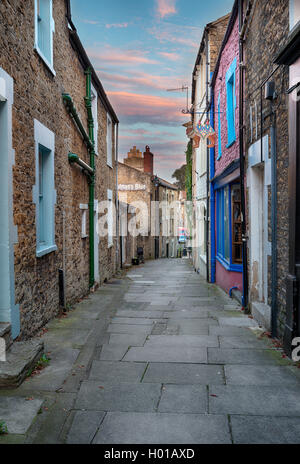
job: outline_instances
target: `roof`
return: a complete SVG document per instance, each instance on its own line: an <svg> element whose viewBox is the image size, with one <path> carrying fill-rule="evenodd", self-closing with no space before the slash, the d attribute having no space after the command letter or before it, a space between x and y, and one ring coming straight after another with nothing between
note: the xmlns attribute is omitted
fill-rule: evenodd
<svg viewBox="0 0 300 464"><path fill-rule="evenodd" d="M78 35L76 28L72 20L71 13L71 9L70 0L65 0L66 2L67 18L71 29L69 29L69 35L71 44L74 50L77 52L79 60L81 63L84 69L90 68L92 73L92 78L93 84L105 108L112 118L114 123L120 123L117 116L107 96L96 72L93 66L90 61Z"/></svg>
<svg viewBox="0 0 300 464"><path fill-rule="evenodd" d="M179 188L175 185L157 176L159 181L160 186L168 188L174 190L179 190Z"/></svg>
<svg viewBox="0 0 300 464"><path fill-rule="evenodd" d="M214 87L218 73L220 65L222 54L231 34L234 25L238 14L238 8L239 0L235 0L231 14L227 28L220 50L218 57L211 84L211 87Z"/></svg>

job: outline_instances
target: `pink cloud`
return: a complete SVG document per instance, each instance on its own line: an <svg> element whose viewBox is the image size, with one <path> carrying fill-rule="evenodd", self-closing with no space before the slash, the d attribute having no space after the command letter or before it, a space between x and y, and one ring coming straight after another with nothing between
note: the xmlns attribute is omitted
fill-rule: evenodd
<svg viewBox="0 0 300 464"><path fill-rule="evenodd" d="M98 73L101 80L108 83L109 87L116 87L120 90L120 86L124 89L134 89L142 87L151 88L161 90L165 90L168 88L176 86L180 87L182 83L189 80L183 77L179 77L152 75L152 74L135 71L134 75L125 75L108 73L100 70L97 70Z"/></svg>
<svg viewBox="0 0 300 464"><path fill-rule="evenodd" d="M99 24L99 21L92 20L88 20L84 19L83 22L83 23L92 25L96 25Z"/></svg>
<svg viewBox="0 0 300 464"><path fill-rule="evenodd" d="M126 28L128 27L128 23L114 23L110 24L106 24L105 27L109 29L112 28Z"/></svg>
<svg viewBox="0 0 300 464"><path fill-rule="evenodd" d="M192 26L186 26L178 25L170 23L163 23L158 26L154 26L147 31L156 38L159 42L163 43L168 42L182 45L190 47L193 49L198 48L201 36L202 29Z"/></svg>
<svg viewBox="0 0 300 464"><path fill-rule="evenodd" d="M139 50L123 50L119 48L115 48L107 46L102 50L88 49L87 52L90 58L96 60L94 61L99 62L102 64L107 63L115 65L126 64L157 64L157 61L147 58L147 53Z"/></svg>
<svg viewBox="0 0 300 464"><path fill-rule="evenodd" d="M123 91L110 91L108 94L118 114L125 117L132 122L149 122L153 124L157 124L168 125L168 124L179 125L182 123L183 118L187 118L180 112L183 105L182 99L174 98L168 98L150 95L132 93Z"/></svg>
<svg viewBox="0 0 300 464"><path fill-rule="evenodd" d="M157 0L157 10L158 16L162 19L166 16L172 15L177 13L176 6L175 7L176 0Z"/></svg>
<svg viewBox="0 0 300 464"><path fill-rule="evenodd" d="M159 52L159 56L160 55L165 58L172 61L178 61L180 58L179 54L174 53L170 52Z"/></svg>

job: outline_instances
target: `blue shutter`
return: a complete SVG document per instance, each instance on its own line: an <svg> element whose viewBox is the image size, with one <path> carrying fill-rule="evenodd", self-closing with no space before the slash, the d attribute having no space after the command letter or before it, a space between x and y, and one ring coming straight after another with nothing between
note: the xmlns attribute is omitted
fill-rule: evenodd
<svg viewBox="0 0 300 464"><path fill-rule="evenodd" d="M227 126L227 149L236 141L235 124L236 97L236 74L237 61L236 57L233 61L226 74L226 92L227 100L226 104Z"/></svg>

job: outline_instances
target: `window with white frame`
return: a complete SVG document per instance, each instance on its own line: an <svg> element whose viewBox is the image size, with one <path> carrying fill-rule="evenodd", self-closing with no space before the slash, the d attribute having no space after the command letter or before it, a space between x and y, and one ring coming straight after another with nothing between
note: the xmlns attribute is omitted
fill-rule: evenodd
<svg viewBox="0 0 300 464"><path fill-rule="evenodd" d="M53 67L53 41L54 23L52 15L52 0L35 0L35 48L43 60L51 71L55 74Z"/></svg>
<svg viewBox="0 0 300 464"><path fill-rule="evenodd" d="M112 190L108 189L107 191L108 209L107 217L108 235L108 247L114 246L113 245L113 201Z"/></svg>
<svg viewBox="0 0 300 464"><path fill-rule="evenodd" d="M112 162L113 158L112 153L112 121L109 115L107 113L107 165L111 167L112 167Z"/></svg>
<svg viewBox="0 0 300 464"><path fill-rule="evenodd" d="M98 154L98 115L97 106L98 102L97 93L94 87L93 86L91 87L92 93L91 91L92 101L92 111L94 126L94 143L95 153Z"/></svg>
<svg viewBox="0 0 300 464"><path fill-rule="evenodd" d="M36 206L36 256L40 257L57 249L55 242L55 211L56 195L54 179L54 160L55 138L54 133L40 123L39 121L35 120L34 125L35 148L36 164L35 170L36 174L36 184L33 190L33 195Z"/></svg>

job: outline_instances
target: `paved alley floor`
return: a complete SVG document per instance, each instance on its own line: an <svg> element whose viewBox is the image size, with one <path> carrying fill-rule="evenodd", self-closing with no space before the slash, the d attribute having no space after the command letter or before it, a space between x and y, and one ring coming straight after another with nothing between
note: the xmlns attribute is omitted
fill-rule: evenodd
<svg viewBox="0 0 300 464"><path fill-rule="evenodd" d="M207 284L194 270L187 259L165 259L146 263L130 270L124 279L114 279L81 303L64 319L54 319L43 337L51 362L40 374L30 378L18 390L0 393L0 419L7 411L7 422L10 434L0 439L0 442L32 443L159 444L293 443L300 443L300 370L283 357L252 319L244 315L238 305L214 285ZM9 400L15 403L14 417L9 415Z"/></svg>

